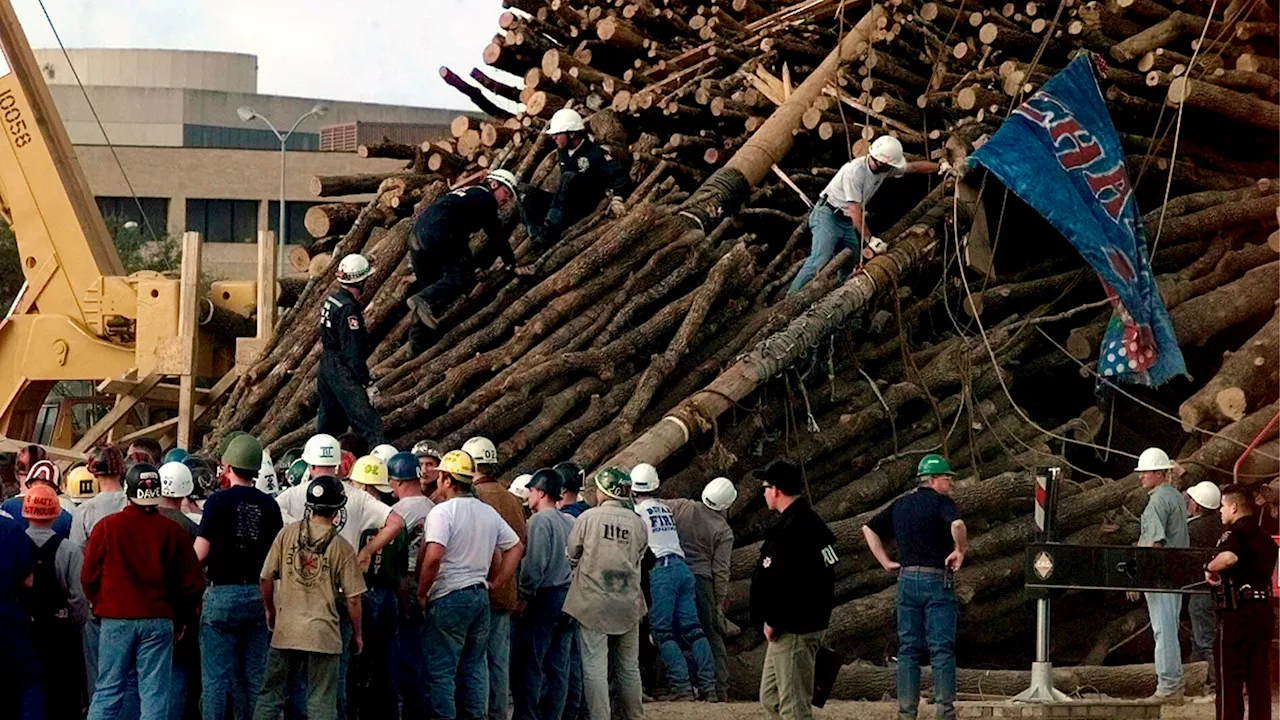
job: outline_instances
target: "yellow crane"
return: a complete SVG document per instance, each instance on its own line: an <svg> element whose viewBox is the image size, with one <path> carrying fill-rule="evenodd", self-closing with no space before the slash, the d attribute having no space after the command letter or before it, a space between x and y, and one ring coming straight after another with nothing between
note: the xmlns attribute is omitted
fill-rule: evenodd
<svg viewBox="0 0 1280 720"><path fill-rule="evenodd" d="M193 404L222 388L230 385L230 377L208 392L196 393L191 380L194 342L175 349L174 339L194 336L199 247L199 236L184 239L184 278L176 279L149 272L127 276L10 0L0 0L0 44L11 71L0 79L0 113L5 141L0 143L0 211L16 237L25 284L0 326L0 422L1 450L32 439L37 417L55 383L87 379L99 384L99 391L120 393L112 410L73 448L80 451L99 438L137 406L157 397L172 403L175 390L158 382L163 375L182 376L178 404L186 404L188 427ZM254 297L253 283L236 283L235 293ZM175 421L172 428L153 428L151 434L181 435Z"/></svg>

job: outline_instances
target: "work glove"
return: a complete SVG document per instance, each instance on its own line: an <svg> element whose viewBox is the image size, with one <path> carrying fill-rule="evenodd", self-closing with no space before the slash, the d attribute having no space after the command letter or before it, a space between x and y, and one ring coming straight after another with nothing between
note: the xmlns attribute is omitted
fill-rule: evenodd
<svg viewBox="0 0 1280 720"><path fill-rule="evenodd" d="M886 243L878 237L872 236L867 242L862 252L864 258L869 260L876 256L885 252L888 248Z"/></svg>
<svg viewBox="0 0 1280 720"><path fill-rule="evenodd" d="M624 201L620 197L612 196L609 205L609 212L611 216L616 218L623 216L626 212L626 206Z"/></svg>
<svg viewBox="0 0 1280 720"><path fill-rule="evenodd" d="M937 164L939 165L938 174L945 175L953 172L954 168L947 159L943 159Z"/></svg>
<svg viewBox="0 0 1280 720"><path fill-rule="evenodd" d="M373 385L369 385L366 389L368 399L371 403L377 400L380 395L380 391L377 387Z"/></svg>

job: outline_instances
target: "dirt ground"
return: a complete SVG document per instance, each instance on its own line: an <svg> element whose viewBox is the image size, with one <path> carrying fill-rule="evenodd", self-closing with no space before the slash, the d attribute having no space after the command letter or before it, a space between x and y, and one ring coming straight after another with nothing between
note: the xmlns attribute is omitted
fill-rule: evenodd
<svg viewBox="0 0 1280 720"><path fill-rule="evenodd" d="M654 702L645 704L646 720L763 720L767 716L757 703L738 702L721 704L682 702ZM872 702L866 701L831 701L825 708L814 710L815 720L896 720L896 703L889 701ZM1211 698L1189 698L1185 705L1163 707L1162 718L1169 720L1214 720L1214 706ZM935 717L932 705L923 704L918 720L931 720ZM958 705L962 707L966 704L962 702Z"/></svg>

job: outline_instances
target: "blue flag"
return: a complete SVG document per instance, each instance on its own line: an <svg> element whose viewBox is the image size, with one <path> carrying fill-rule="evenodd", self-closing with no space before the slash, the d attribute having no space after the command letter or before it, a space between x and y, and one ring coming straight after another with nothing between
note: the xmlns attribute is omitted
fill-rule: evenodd
<svg viewBox="0 0 1280 720"><path fill-rule="evenodd" d="M1012 191L1045 217L1079 252L1100 277L1115 311L1100 346L1098 374L1121 381L1155 386L1187 371L1173 329L1149 266L1145 233L1129 178L1120 141L1107 110L1087 55L1081 54L1013 112L994 135L969 160L987 167Z"/></svg>

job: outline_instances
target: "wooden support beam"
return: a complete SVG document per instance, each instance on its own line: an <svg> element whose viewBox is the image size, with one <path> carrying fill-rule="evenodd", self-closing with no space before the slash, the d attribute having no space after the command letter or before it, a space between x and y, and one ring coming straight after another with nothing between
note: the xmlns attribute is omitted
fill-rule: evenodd
<svg viewBox="0 0 1280 720"><path fill-rule="evenodd" d="M202 246L200 234L195 232L186 232L183 236L182 258L180 284L178 336L185 356L179 383L180 387L177 434L177 446L184 449L192 447L192 430L194 422L194 361L196 349L198 321L199 280ZM261 276L264 263L262 256L263 238L260 234L259 241L259 332L261 337L261 313L264 293L270 300L267 305L274 306L274 248L274 242L267 243L269 259L266 263L273 272L265 284Z"/></svg>
<svg viewBox="0 0 1280 720"><path fill-rule="evenodd" d="M238 366L224 375L212 388L196 390L198 398L193 417L193 424L199 424L203 419L218 403L227 392L233 388L240 375L242 366ZM142 437L152 437L157 439L168 436L175 436L179 418L175 417L132 432L120 438L120 442L127 443Z"/></svg>
<svg viewBox="0 0 1280 720"><path fill-rule="evenodd" d="M86 432L72 448L73 451L82 453L95 445L147 396L160 381L163 376L156 373L152 373L136 384L128 394L119 396L116 404L105 416Z"/></svg>
<svg viewBox="0 0 1280 720"><path fill-rule="evenodd" d="M158 383L142 400L142 402L177 405L179 396L179 386L172 383ZM127 395L138 385L139 381L124 377L117 377L101 381L96 387L97 392L110 395ZM197 404L206 402L208 390L197 388L195 394Z"/></svg>
<svg viewBox="0 0 1280 720"><path fill-rule="evenodd" d="M273 332L276 319L277 261L275 232L270 231L258 231L257 313L256 337L260 340L268 340Z"/></svg>

